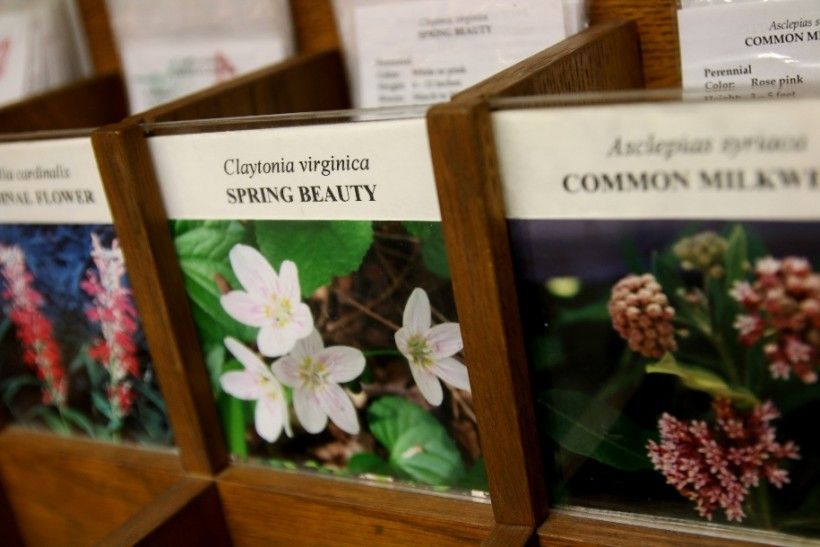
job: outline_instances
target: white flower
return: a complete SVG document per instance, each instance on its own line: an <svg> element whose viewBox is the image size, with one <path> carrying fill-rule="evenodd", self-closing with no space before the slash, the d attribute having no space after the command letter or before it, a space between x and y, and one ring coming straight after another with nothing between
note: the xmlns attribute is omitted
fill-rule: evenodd
<svg viewBox="0 0 820 547"><path fill-rule="evenodd" d="M283 261L278 274L262 255L255 249L247 245L237 244L231 250L229 256L232 268L245 291L234 290L222 296L220 301L222 306L229 315L241 323L260 329L257 336L257 346L264 356L277 357L289 353L297 340L308 335L313 327L313 319L309 307L301 301L301 294L296 265L290 261Z"/></svg>
<svg viewBox="0 0 820 547"><path fill-rule="evenodd" d="M395 334L395 341L399 350L408 360L412 375L421 393L430 404L436 406L440 405L443 399L443 393L439 379L456 388L470 391L467 367L452 356L461 351L463 345L459 323L444 323L431 327L431 311L428 296L423 289L415 288L408 300L403 315L403 326Z"/></svg>
<svg viewBox="0 0 820 547"><path fill-rule="evenodd" d="M287 409L287 405L282 387L269 368L255 353L235 339L229 337L224 340L225 345L234 356L245 367L245 371L233 371L223 374L220 379L221 388L227 393L239 399L256 401L255 420L255 428L259 435L268 442L275 442L280 435L283 428L288 436L292 436Z"/></svg>
<svg viewBox="0 0 820 547"><path fill-rule="evenodd" d="M356 412L350 398L338 384L354 380L363 372L365 364L365 358L361 351L348 346L334 346L325 348L319 333L314 329L309 336L298 341L290 354L279 359L271 366L279 381L293 389L293 400L295 413L300 422L308 433L319 433L326 427L328 418L342 430L352 435L358 434L360 429Z"/></svg>

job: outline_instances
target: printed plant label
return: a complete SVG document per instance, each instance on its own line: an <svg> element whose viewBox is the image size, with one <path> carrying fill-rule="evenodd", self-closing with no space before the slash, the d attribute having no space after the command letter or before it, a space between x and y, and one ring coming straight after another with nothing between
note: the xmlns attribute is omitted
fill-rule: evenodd
<svg viewBox="0 0 820 547"><path fill-rule="evenodd" d="M482 492L486 487L469 382L443 238L423 119L413 119L158 137L150 142L181 267L231 453L283 468Z"/></svg>
<svg viewBox="0 0 820 547"><path fill-rule="evenodd" d="M820 53L820 6L815 0L777 0L766 2L746 2L687 8L678 11L683 88L703 93L704 100L754 98L788 98L810 96L820 87L820 69L816 61Z"/></svg>
<svg viewBox="0 0 820 547"><path fill-rule="evenodd" d="M0 144L0 290L0 395L14 421L41 424L60 434L82 433L96 439L157 444L171 444L172 437L155 379L140 322L127 277L123 256L114 232L89 138L46 141Z"/></svg>
<svg viewBox="0 0 820 547"><path fill-rule="evenodd" d="M602 509L699 520L755 528L755 537L786 544L796 541L792 535L817 536L820 453L813 424L820 409L820 198L820 131L820 101L745 104L647 104L497 112L494 121L522 319L537 397L537 413L551 444L557 474L553 485L563 503Z"/></svg>

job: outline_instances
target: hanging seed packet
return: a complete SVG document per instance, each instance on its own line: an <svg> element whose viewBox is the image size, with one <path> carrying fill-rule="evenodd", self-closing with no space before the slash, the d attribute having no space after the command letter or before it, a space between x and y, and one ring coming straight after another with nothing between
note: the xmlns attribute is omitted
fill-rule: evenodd
<svg viewBox="0 0 820 547"><path fill-rule="evenodd" d="M476 491L482 497L486 484L469 381L469 365L462 357L462 342L442 233L424 120L420 118L155 137L149 140L190 302L230 451L237 458L263 462L275 467L435 487L453 491Z"/></svg>
<svg viewBox="0 0 820 547"><path fill-rule="evenodd" d="M797 536L818 537L820 448L813 424L820 409L820 163L820 102L814 101L714 104L643 104L502 111L494 119L521 312L537 399L539 421L552 448L553 499L568 504L659 519L687 519L686 527L711 522L729 536L754 529L754 540L793 545Z"/></svg>
<svg viewBox="0 0 820 547"><path fill-rule="evenodd" d="M169 445L171 436L163 401L159 393L126 270L88 137L0 144L0 349L0 393L4 411L14 422L39 425L61 434L83 434L95 439Z"/></svg>

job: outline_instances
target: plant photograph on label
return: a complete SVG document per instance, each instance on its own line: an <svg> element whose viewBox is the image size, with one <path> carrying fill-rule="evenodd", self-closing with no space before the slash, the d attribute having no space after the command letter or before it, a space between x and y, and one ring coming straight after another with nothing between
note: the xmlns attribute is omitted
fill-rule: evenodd
<svg viewBox="0 0 820 547"><path fill-rule="evenodd" d="M148 444L171 444L172 438L163 401L156 384L139 318L128 281L122 252L111 225L0 225L0 395L4 406L15 422L40 424L60 434L81 433L100 440L137 442Z"/></svg>
<svg viewBox="0 0 820 547"><path fill-rule="evenodd" d="M224 221L174 220L171 229L230 452L237 458L247 458L278 468L308 470L331 475L400 482L458 491L487 490L471 393L440 224L436 222L306 221Z"/></svg>
<svg viewBox="0 0 820 547"><path fill-rule="evenodd" d="M522 315L534 379L541 428L552 446L549 465L554 471L553 498L560 503L701 520L820 537L820 448L813 421L820 410L820 250L816 224L795 222L580 221L511 220L510 230Z"/></svg>

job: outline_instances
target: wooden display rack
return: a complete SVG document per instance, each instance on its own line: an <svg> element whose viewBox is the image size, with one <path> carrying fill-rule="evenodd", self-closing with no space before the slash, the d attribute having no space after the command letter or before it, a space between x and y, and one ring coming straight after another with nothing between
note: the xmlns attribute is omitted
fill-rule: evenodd
<svg viewBox="0 0 820 547"><path fill-rule="evenodd" d="M92 138L140 309L145 309L144 326L151 347L158 378L166 398L185 473L213 477L230 537L237 544L292 542L313 543L332 536L353 543L382 539L397 543L456 544L483 541L499 544L523 543L546 514L546 495L536 438L526 370L508 368L508 356L495 350L471 376L493 506L463 500L282 472L238 462L229 463L205 367L188 304L147 142L155 135L265 128L277 122L250 118L222 121L204 119L345 108L348 102L340 55L335 50L303 56L165 105L96 131ZM628 23L607 23L575 36L488 81L481 89L512 85L533 91L556 87L569 91L635 88L642 85L638 43L634 26ZM188 522L203 506L193 502L190 493L162 497L111 537L148 538L160 520ZM189 125L164 124L188 120L203 120ZM461 257L450 255L454 266Z"/></svg>
<svg viewBox="0 0 820 547"><path fill-rule="evenodd" d="M679 76L672 0L651 3L602 0L591 3L593 27L477 85L429 113L428 122L446 239L458 307L472 312L462 315L466 354L472 363L471 377L492 503L488 504L276 471L229 460L170 234L147 142L155 135L262 128L268 123L247 119L223 122L208 119L349 108L342 57L332 46L338 43L327 2L292 1L302 56L156 108L94 132L92 137L158 376L179 452L152 450L55 437L8 425L0 434L0 471L13 520L0 502L0 527L11 544L15 526L26 543L172 544L183 538L193 543L222 544L320 543L333 536L349 543L382 542L390 543L524 545L547 516L546 485L518 316L487 99L492 97L637 88L648 85L674 84ZM30 101L14 111L0 110L0 126L13 130L91 127L125 118L125 110L84 112L78 105L109 105L112 96L122 97L122 85L95 80ZM540 543L664 544L693 538L555 513L538 531ZM626 13L637 18L646 47L656 35L658 48L645 47L643 61L634 23L600 22ZM87 23L100 13L99 0L80 2ZM118 59L97 52L98 66L117 67ZM96 22L99 41L111 43L110 30ZM203 120L187 128L157 123ZM489 296L479 303L469 300L476 291ZM72 500L69 507L59 505L58 499ZM314 25L326 30L312 34Z"/></svg>

